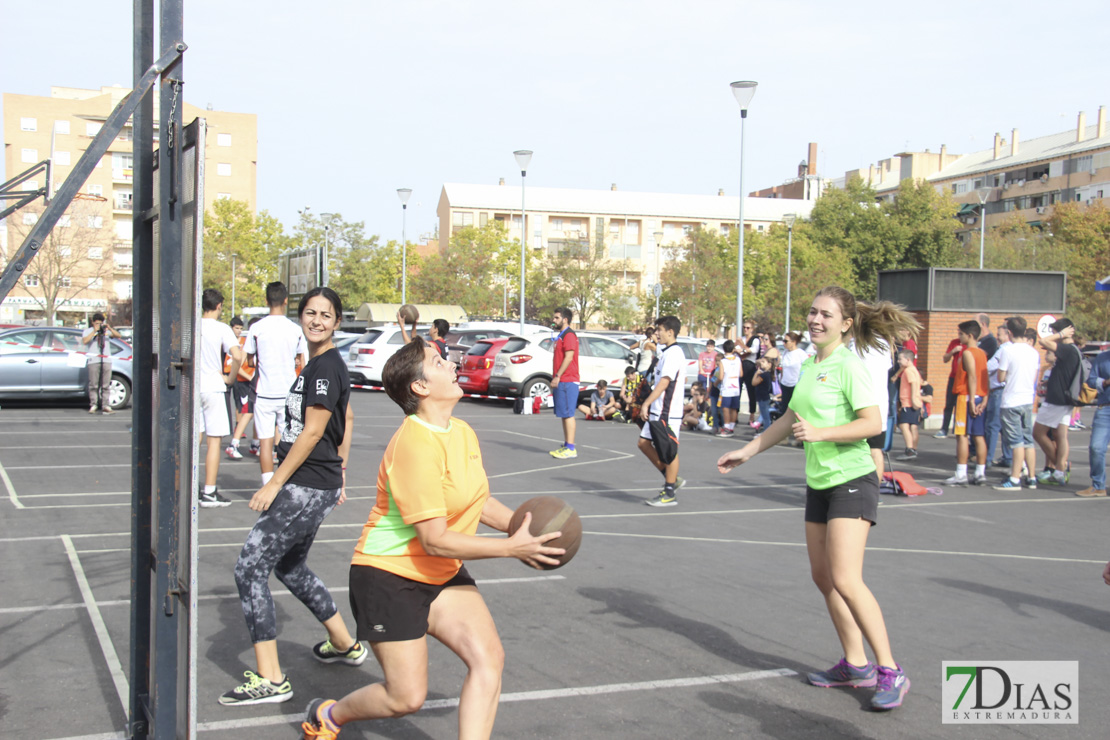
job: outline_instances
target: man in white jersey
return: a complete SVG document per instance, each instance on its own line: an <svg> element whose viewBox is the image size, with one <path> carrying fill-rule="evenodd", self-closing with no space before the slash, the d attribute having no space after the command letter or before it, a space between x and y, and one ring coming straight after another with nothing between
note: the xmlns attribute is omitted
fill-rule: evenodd
<svg viewBox="0 0 1110 740"><path fill-rule="evenodd" d="M681 347L676 344L676 337L682 327L679 318L672 316L664 316L656 319L655 336L660 347L653 378L653 389L641 408L641 419L645 422L658 420L664 422L677 442L682 421L684 406L684 384L686 359ZM664 477L664 489L655 497L644 502L650 506L665 507L677 505L676 491L686 482L678 477L679 463L678 455L669 463L663 463L653 443L650 424L644 423L637 446Z"/></svg>
<svg viewBox="0 0 1110 740"><path fill-rule="evenodd" d="M869 372L876 402L879 408L881 424L881 432L867 440L872 458L875 464L878 476L881 482L885 470L884 455L890 408L890 397L889 392L891 371L894 366L894 356L887 341L879 340L878 347L868 349L861 353L857 353L863 361ZM851 348L855 350L854 341Z"/></svg>
<svg viewBox="0 0 1110 740"><path fill-rule="evenodd" d="M732 340L726 340L722 345L725 355L719 360L715 372L720 388L720 401L723 423L717 433L721 436L733 436L740 406L741 387L743 380L743 362Z"/></svg>
<svg viewBox="0 0 1110 740"><path fill-rule="evenodd" d="M217 319L222 311L223 297L219 290L209 288L202 292L202 317L199 336L200 342L199 393L207 446L205 462L205 485L199 496L199 503L202 508L230 506L230 500L219 494L216 483L219 468L222 437L230 434L233 414L227 391L235 379L245 356L232 329ZM229 373L224 374L224 353L232 357Z"/></svg>
<svg viewBox="0 0 1110 740"><path fill-rule="evenodd" d="M256 433L260 441L260 463L263 486L270 481L274 469L273 452L277 438L284 429L286 398L299 370L307 361L307 344L301 327L286 317L288 294L286 286L280 282L270 282L266 288L266 299L271 313L253 325L245 346L246 353L254 356L256 368L256 397L254 417Z"/></svg>
<svg viewBox="0 0 1110 740"><path fill-rule="evenodd" d="M1027 335L1027 322L1023 317L1017 316L1006 319L1007 329L1012 339L998 366L998 378L1004 385L1000 399L1001 435L1012 452L1010 476L994 487L998 490L1010 491L1037 487L1036 470L1036 451L1033 434L1034 422L1033 409L1037 383L1040 376L1040 355L1033 345L1034 339ZM1023 463L1027 469L1027 476L1022 473Z"/></svg>

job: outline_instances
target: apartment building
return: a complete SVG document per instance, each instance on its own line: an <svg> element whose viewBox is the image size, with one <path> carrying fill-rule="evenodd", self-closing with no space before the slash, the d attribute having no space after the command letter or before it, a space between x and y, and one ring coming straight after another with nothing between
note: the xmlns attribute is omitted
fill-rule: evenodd
<svg viewBox="0 0 1110 740"><path fill-rule="evenodd" d="M0 323L43 319L41 272L49 273L59 287L55 318L67 324L82 323L90 313L107 311L112 303L130 298L132 283L133 132L130 121L115 139L88 179L18 287L0 305ZM93 90L53 86L48 97L4 93L4 181L9 180L43 160L52 160L52 190L58 190L119 101L131 90L117 86ZM257 115L203 109L183 101L183 113L186 124L201 116L207 120L205 198L206 211L217 199L239 199L256 209L257 147ZM22 244L24 236L44 209L41 200L11 215L2 226L6 238L0 242L0 264ZM46 183L30 181L24 189L37 189Z"/></svg>
<svg viewBox="0 0 1110 740"><path fill-rule="evenodd" d="M858 176L875 188L879 200L893 200L901 181L908 178L930 182L939 191L949 192L960 205L958 216L963 226L957 233L965 241L977 239L982 217L988 230L1015 215L1038 228L1058 203L1074 201L1089 205L1097 201L1110 202L1110 138L1106 106L1100 106L1095 123L1089 124L1086 113L1079 112L1075 128L1023 141L1017 128L1012 129L1009 140L996 132L992 148L964 155L949 153L944 145L939 152L903 152L863 169L846 172L844 178L833 182L841 187L850 177ZM983 188L987 203L981 207L978 192Z"/></svg>
<svg viewBox="0 0 1110 740"><path fill-rule="evenodd" d="M714 195L623 192L614 183L609 190L593 190L526 187L527 245L549 257L602 240L610 259L621 262L627 286L641 291L656 283L668 260L675 256L669 247L679 243L697 226L726 233L735 228L739 214L739 198L724 195L723 190ZM466 226L484 227L491 219L506 222L510 239L521 239L521 187L505 185L503 179L499 185L444 183L438 205L440 250L446 249L451 235ZM749 231L766 231L790 212L806 219L812 209L813 201L747 197L745 201L745 228Z"/></svg>

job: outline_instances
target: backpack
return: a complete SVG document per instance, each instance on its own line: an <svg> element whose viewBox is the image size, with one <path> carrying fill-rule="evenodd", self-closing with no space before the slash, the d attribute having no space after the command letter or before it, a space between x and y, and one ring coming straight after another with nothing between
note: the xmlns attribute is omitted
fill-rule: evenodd
<svg viewBox="0 0 1110 740"><path fill-rule="evenodd" d="M917 483L911 474L904 472L885 472L880 487L880 493L890 493L894 495L915 496L925 495L929 490Z"/></svg>
<svg viewBox="0 0 1110 740"><path fill-rule="evenodd" d="M1076 346L1075 351L1079 352L1080 362L1065 394L1066 405L1080 406L1093 404L1097 397L1097 390L1087 384L1091 371L1091 363Z"/></svg>

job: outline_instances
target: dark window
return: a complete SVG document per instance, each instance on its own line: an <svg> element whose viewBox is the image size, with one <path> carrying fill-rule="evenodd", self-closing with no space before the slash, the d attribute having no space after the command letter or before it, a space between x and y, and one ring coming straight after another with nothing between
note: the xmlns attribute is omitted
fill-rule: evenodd
<svg viewBox="0 0 1110 740"><path fill-rule="evenodd" d="M483 356L489 352L493 345L487 342L479 341L472 346L467 352L466 354L470 356Z"/></svg>

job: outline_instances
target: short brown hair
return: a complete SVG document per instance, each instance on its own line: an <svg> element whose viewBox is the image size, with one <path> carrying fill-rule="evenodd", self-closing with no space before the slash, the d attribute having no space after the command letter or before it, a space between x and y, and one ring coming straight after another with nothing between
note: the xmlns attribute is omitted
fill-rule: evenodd
<svg viewBox="0 0 1110 740"><path fill-rule="evenodd" d="M411 390L412 383L424 379L423 368L425 357L425 349L429 346L418 335L387 360L382 371L382 382L386 393L402 410L406 416L414 414L418 411L421 398Z"/></svg>

